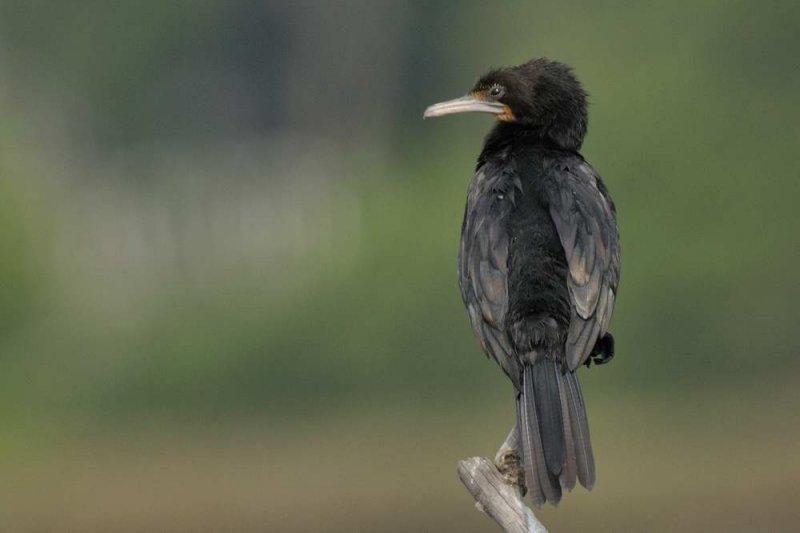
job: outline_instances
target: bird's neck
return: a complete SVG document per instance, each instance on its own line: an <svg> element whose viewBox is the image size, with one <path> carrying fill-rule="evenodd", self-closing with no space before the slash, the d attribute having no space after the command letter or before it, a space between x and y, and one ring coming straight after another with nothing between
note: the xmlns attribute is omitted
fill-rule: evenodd
<svg viewBox="0 0 800 533"><path fill-rule="evenodd" d="M519 147L538 147L553 150L577 152L577 149L573 150L559 145L544 131L540 128L512 123L498 122L489 133L485 139L480 160L485 160L489 155L499 153Z"/></svg>
<svg viewBox="0 0 800 533"><path fill-rule="evenodd" d="M586 133L586 119L585 115L575 116L575 120L556 120L543 125L526 123L522 124L515 122L498 122L486 137L484 145L484 153L508 148L521 145L528 146L535 145L548 149L577 153L583 143L583 138Z"/></svg>

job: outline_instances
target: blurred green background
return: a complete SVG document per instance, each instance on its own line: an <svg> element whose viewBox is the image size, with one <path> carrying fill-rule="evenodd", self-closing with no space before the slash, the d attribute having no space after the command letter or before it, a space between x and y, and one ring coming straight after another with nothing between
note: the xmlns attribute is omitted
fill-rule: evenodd
<svg viewBox="0 0 800 533"><path fill-rule="evenodd" d="M798 147L800 140L800 3L790 1L592 2L184 1L7 1L0 2L0 470L0 530L110 532L491 531L495 525L475 510L454 472L458 458L493 454L514 420L513 394L507 380L475 344L457 291L455 258L465 193L489 118L472 116L422 122L426 105L464 93L483 70L544 55L573 65L591 95L590 131L583 153L603 175L617 202L623 247L623 277L614 322L618 356L610 366L582 371L598 467L595 491L577 490L538 515L552 531L797 531L800 478L800 340L798 325L800 242Z"/></svg>

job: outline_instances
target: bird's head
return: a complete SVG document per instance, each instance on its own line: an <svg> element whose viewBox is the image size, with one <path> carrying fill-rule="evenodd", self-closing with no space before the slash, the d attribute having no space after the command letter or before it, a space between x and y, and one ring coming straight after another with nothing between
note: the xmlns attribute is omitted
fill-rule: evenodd
<svg viewBox="0 0 800 533"><path fill-rule="evenodd" d="M432 105L425 110L424 118L467 112L480 112L492 114L500 121L511 123L536 132L564 149L579 150L587 129L587 95L568 65L540 57L518 66L493 70L481 77L467 94L460 98Z"/></svg>

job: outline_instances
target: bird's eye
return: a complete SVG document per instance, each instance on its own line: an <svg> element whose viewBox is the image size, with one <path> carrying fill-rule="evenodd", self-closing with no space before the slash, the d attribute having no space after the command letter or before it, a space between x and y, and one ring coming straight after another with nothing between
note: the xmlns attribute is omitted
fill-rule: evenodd
<svg viewBox="0 0 800 533"><path fill-rule="evenodd" d="M493 85L489 90L489 96L496 99L499 98L504 95L504 91L505 92L503 87L499 85Z"/></svg>

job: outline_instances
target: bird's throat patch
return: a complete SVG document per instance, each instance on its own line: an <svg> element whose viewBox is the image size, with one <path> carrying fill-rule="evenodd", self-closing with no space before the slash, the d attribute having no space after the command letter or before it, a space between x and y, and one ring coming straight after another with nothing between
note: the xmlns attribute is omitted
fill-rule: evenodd
<svg viewBox="0 0 800 533"><path fill-rule="evenodd" d="M497 120L508 122L515 122L516 118L511 110L509 106L505 106L503 112L497 115Z"/></svg>

